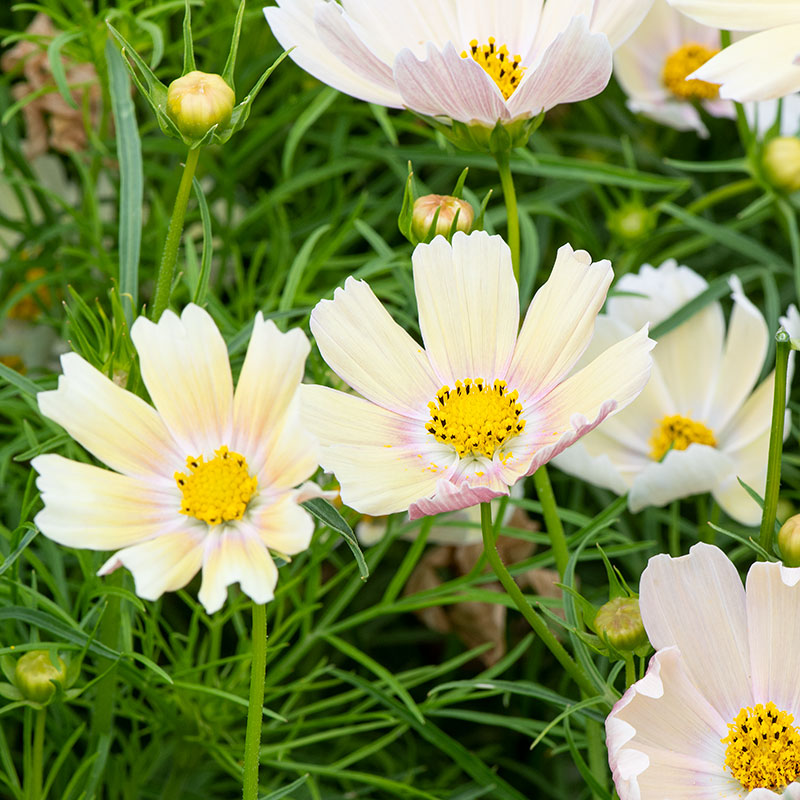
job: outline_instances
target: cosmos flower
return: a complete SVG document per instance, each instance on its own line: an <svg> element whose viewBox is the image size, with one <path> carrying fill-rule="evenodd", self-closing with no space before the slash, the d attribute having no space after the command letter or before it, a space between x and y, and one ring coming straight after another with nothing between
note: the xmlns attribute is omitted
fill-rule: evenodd
<svg viewBox="0 0 800 800"><path fill-rule="evenodd" d="M629 506L633 512L650 505L660 506L682 497L709 491L728 515L745 524L757 524L762 511L737 480L737 476L762 495L765 487L774 375L770 376L755 388L767 354L769 337L765 319L744 294L739 280L731 280L733 309L726 336L723 309L718 302L711 303L657 341L652 379L634 404L557 460L557 466L571 474L621 494L629 491ZM598 331L590 352L646 323L658 324L708 287L706 281L690 269L671 260L656 268L645 264L638 274L623 275L616 288L634 294L609 299L606 314L598 318Z"/></svg>
<svg viewBox="0 0 800 800"><path fill-rule="evenodd" d="M441 236L413 251L413 270L423 347L394 322L365 282L349 278L331 301L321 301L311 314L311 327L322 355L334 371L363 397L320 386L302 387L306 423L322 442L321 464L338 478L343 503L373 517L409 509L410 518L463 508L506 494L512 486L625 406L640 392L649 375L651 343L645 327L613 344L580 372L569 374L591 339L595 320L614 274L608 261L592 263L589 254L566 245L560 249L551 276L535 296L520 332L518 293L507 245L500 237L481 232L454 234L452 245Z"/></svg>
<svg viewBox="0 0 800 800"><path fill-rule="evenodd" d="M139 355L142 377L155 407L115 384L73 352L62 357L63 372L57 389L38 394L41 413L63 426L72 437L111 470L49 454L33 459L44 506L34 520L45 536L70 547L117 551L100 569L101 576L125 565L133 574L138 595L148 600L182 587L202 568L199 598L210 614L224 605L227 586L235 582L258 604L272 599L278 573L270 551L286 559L308 547L314 526L310 516L298 503L315 493L311 484L294 488L316 471L316 443L300 424L297 394L310 344L299 329L284 334L258 314L235 393L226 345L208 312L189 304L180 317L167 310L156 325L140 316L130 331Z"/></svg>
<svg viewBox="0 0 800 800"><path fill-rule="evenodd" d="M800 634L797 623L800 612L800 571L775 563L757 562L749 569L745 590L735 567L718 547L698 543L684 557L654 556L643 573L640 586L640 608L646 631L656 651L645 677L632 685L613 709L606 722L609 761L620 800L771 800L800 798L800 693L796 676L800 667Z"/></svg>

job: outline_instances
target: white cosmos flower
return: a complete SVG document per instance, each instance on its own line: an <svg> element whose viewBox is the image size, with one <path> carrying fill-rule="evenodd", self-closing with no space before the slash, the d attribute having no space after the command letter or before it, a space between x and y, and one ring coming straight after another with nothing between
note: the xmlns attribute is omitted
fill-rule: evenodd
<svg viewBox="0 0 800 800"><path fill-rule="evenodd" d="M311 327L322 355L335 372L362 397L319 386L301 387L306 422L323 444L320 462L340 481L342 502L363 513L378 516L408 509L412 518L468 507L507 493L510 487L626 405L640 392L649 375L651 346L646 327L612 344L583 370L567 377L592 337L594 322L614 274L608 261L593 263L588 253L562 246L548 282L535 295L520 332L518 290L513 275L509 248L501 238L482 232L456 233L451 244L441 236L413 251L413 270L423 347L394 322L366 283L349 278L331 301L321 301L311 314Z"/></svg>
<svg viewBox="0 0 800 800"><path fill-rule="evenodd" d="M800 773L800 625L800 571L776 563L756 562L748 572L745 591L737 570L719 548L697 543L686 557L672 558L662 554L651 559L640 580L640 608L646 632L656 651L645 677L632 685L613 709L606 722L609 761L620 800L770 800L800 798L800 783L794 782Z"/></svg>
<svg viewBox="0 0 800 800"><path fill-rule="evenodd" d="M691 77L721 85L720 96L742 102L781 97L800 90L800 4L795 0L668 0L673 7L703 24L734 31L759 31L732 44L697 70Z"/></svg>
<svg viewBox="0 0 800 800"><path fill-rule="evenodd" d="M38 394L40 412L63 426L72 437L113 471L49 454L33 459L44 506L34 520L44 534L63 545L100 550L118 550L99 571L104 575L123 565L133 573L137 594L148 600L182 587L202 568L203 575L198 597L210 614L223 606L227 586L235 582L258 604L272 599L278 573L269 549L287 558L307 548L314 528L310 516L297 504L314 492L310 485L294 489L317 468L316 443L300 424L297 394L310 344L299 329L284 334L258 314L235 392L225 342L207 311L189 304L180 317L167 310L156 324L140 316L130 331L139 356L142 377L155 407L120 387L73 352L62 357L63 372L57 389Z"/></svg>
<svg viewBox="0 0 800 800"><path fill-rule="evenodd" d="M686 81L685 77L720 50L720 34L718 29L701 25L672 9L665 0L655 0L654 5L643 22L625 43L614 54L614 69L616 77L628 97L628 107L635 112L641 112L659 122L681 130L694 130L704 137L709 134L696 107L698 101L711 116L732 118L736 116L733 103L728 100L719 100L718 86L700 81Z"/></svg>
<svg viewBox="0 0 800 800"><path fill-rule="evenodd" d="M560 103L578 101L598 94L607 85L612 69L611 49L626 39L643 18L653 0L519 0L341 0L278 0L278 6L263 9L275 36L297 64L323 82L359 99L397 108L405 107L424 115L486 126L534 117Z"/></svg>
<svg viewBox="0 0 800 800"><path fill-rule="evenodd" d="M621 494L629 490L629 506L633 512L650 505L661 506L679 498L709 491L728 515L745 524L756 524L762 515L759 506L738 483L737 476L762 495L765 487L774 375L770 375L753 391L766 357L769 341L766 323L758 309L745 297L739 279L731 279L733 310L726 335L723 311L718 301L709 304L657 341L652 378L638 399L619 415L557 459L556 464L564 471ZM590 352L646 323L658 324L708 287L706 281L690 269L671 260L656 268L645 264L638 274L624 275L616 289L641 296L615 296L608 301L606 314L598 318L597 333Z"/></svg>

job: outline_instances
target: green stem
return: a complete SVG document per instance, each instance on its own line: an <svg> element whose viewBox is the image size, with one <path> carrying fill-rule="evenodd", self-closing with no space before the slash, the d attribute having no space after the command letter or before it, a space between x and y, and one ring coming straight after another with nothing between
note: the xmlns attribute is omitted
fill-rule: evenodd
<svg viewBox="0 0 800 800"><path fill-rule="evenodd" d="M520 278L520 238L519 217L515 187L511 170L508 152L502 152L495 155L506 207L507 215L508 244L511 250L512 264L514 275L518 283Z"/></svg>
<svg viewBox="0 0 800 800"><path fill-rule="evenodd" d="M686 210L696 215L718 203L736 196L758 188L757 182L752 178L747 178L732 182L709 192L686 207Z"/></svg>
<svg viewBox="0 0 800 800"><path fill-rule="evenodd" d="M538 637L545 644L567 673L587 696L595 696L597 691L581 667L576 663L549 629L546 624L530 605L503 563L496 548L492 518L491 504L481 503L481 521L484 547L484 551L495 574L510 597Z"/></svg>
<svg viewBox="0 0 800 800"><path fill-rule="evenodd" d="M545 465L541 465L532 476L539 500L542 506L547 533L550 539L555 562L559 575L563 581L569 558L569 553L565 533L558 512L556 501Z"/></svg>
<svg viewBox="0 0 800 800"><path fill-rule="evenodd" d="M680 541L680 500L673 500L670 507L668 542L668 549L669 553L672 557L676 557L680 555L681 548Z"/></svg>
<svg viewBox="0 0 800 800"><path fill-rule="evenodd" d="M46 706L35 712L34 732L30 775L26 777L25 797L31 800L41 800L43 777L43 757L46 723Z"/></svg>
<svg viewBox="0 0 800 800"><path fill-rule="evenodd" d="M247 719L244 764L243 800L258 800L258 779L260 756L260 744L262 728L262 714L266 667L267 642L266 605L254 603L252 611L252 655L250 689Z"/></svg>
<svg viewBox="0 0 800 800"><path fill-rule="evenodd" d="M607 790L608 778L608 756L604 739L604 730L600 723L594 720L587 719L585 728L589 769L603 790ZM596 797L604 795L593 794Z"/></svg>
<svg viewBox="0 0 800 800"><path fill-rule="evenodd" d="M157 278L152 317L156 322L168 305L181 237L188 200L191 191L193 179L200 153L200 147L189 149L170 222Z"/></svg>
<svg viewBox="0 0 800 800"><path fill-rule="evenodd" d="M625 659L625 669L626 689L630 687L636 680L636 672L634 658L633 654L626 654Z"/></svg>
<svg viewBox="0 0 800 800"><path fill-rule="evenodd" d="M775 524L780 485L781 465L786 397L787 370L790 347L789 336L782 328L776 336L776 366L775 370L773 403L764 504L760 533L760 544L768 553L772 553L772 541Z"/></svg>

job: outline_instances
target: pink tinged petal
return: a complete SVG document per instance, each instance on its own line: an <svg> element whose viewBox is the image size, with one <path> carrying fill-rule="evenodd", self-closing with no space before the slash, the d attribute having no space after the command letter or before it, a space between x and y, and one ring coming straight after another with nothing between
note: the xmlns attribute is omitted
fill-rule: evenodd
<svg viewBox="0 0 800 800"><path fill-rule="evenodd" d="M338 489L328 490L321 489L316 483L310 482L305 482L297 488L295 495L295 503L302 503L312 499L324 499L332 503L339 498L340 493Z"/></svg>
<svg viewBox="0 0 800 800"><path fill-rule="evenodd" d="M131 335L139 355L143 379L156 408L184 452L182 461L176 467L181 467L187 456L213 456L214 450L231 441L233 387L226 345L210 315L198 306L189 304L180 317L167 310L157 324L140 316L133 325Z"/></svg>
<svg viewBox="0 0 800 800"><path fill-rule="evenodd" d="M688 677L724 720L731 721L742 707L753 704L749 659L745 593L736 568L720 549L701 543L693 546L687 556L676 558L660 555L651 558L640 580L640 607L643 621L650 641L656 650L673 646L679 647Z"/></svg>
<svg viewBox="0 0 800 800"><path fill-rule="evenodd" d="M481 377L490 384L497 378L504 379L513 354L519 323L518 291L511 264L510 250L501 237L478 231L468 236L460 232L455 234L452 245L439 235L428 245L421 244L415 248L413 255L414 282L419 312L420 328L428 357L440 383L453 387L456 380Z"/></svg>
<svg viewBox="0 0 800 800"><path fill-rule="evenodd" d="M560 248L550 277L536 294L526 315L516 346L507 379L510 389L518 390L523 404L544 395L563 379L572 368L589 345L594 330L596 317L604 301L614 273L607 259L594 264L586 251L574 251L568 243Z"/></svg>
<svg viewBox="0 0 800 800"><path fill-rule="evenodd" d="M145 600L157 600L164 592L177 590L183 587L196 575L202 564L204 547L203 543L206 532L206 525L190 527L187 525L184 530L159 536L151 540L120 550L105 563L98 572L98 575L106 575L123 566L130 570L134 578L136 594Z"/></svg>
<svg viewBox="0 0 800 800"><path fill-rule="evenodd" d="M448 479L444 478L437 482L434 494L430 497L424 497L411 504L409 508L409 517L412 521L425 516L468 508L507 494L509 490L501 491L484 486L472 487L465 483L457 486Z"/></svg>
<svg viewBox="0 0 800 800"><path fill-rule="evenodd" d="M440 52L433 44L428 43L425 59L420 59L408 48L401 50L396 57L394 65L394 78L406 106L417 113L434 117L446 117L465 123L473 122L493 128L497 122L511 119L502 94L493 80L478 63L469 57L463 58L449 41Z"/></svg>
<svg viewBox="0 0 800 800"><path fill-rule="evenodd" d="M800 22L800 12L796 0L667 0L672 7L703 24L723 29L749 31Z"/></svg>
<svg viewBox="0 0 800 800"><path fill-rule="evenodd" d="M727 47L688 77L721 84L720 97L743 102L782 97L800 90L800 68L795 61L798 54L798 42L800 38L800 18L797 23L764 31L745 38Z"/></svg>
<svg viewBox="0 0 800 800"><path fill-rule="evenodd" d="M625 42L640 25L650 10L653 0L595 0L591 24L591 31L598 33L604 33L607 37L612 48L615 49Z"/></svg>
<svg viewBox="0 0 800 800"><path fill-rule="evenodd" d="M140 398L118 386L74 352L61 357L64 374L60 376L57 389L38 393L38 402L41 413L64 427L70 435L96 457L114 469L131 476L160 477L171 482L176 458L181 459L180 452L157 412Z"/></svg>
<svg viewBox="0 0 800 800"><path fill-rule="evenodd" d="M281 0L278 7L264 7L264 13L274 35L283 48L291 50L290 57L303 69L319 80L345 93L362 100L392 107L402 107L402 101L396 89L389 89L362 69L353 70L325 46L314 23L314 10L326 4L318 0Z"/></svg>
<svg viewBox="0 0 800 800"><path fill-rule="evenodd" d="M310 514L298 505L300 498L295 492L279 498L274 502L256 510L251 519L251 529L267 547L282 555L291 556L306 550L310 544L314 529L314 523Z"/></svg>
<svg viewBox="0 0 800 800"><path fill-rule="evenodd" d="M800 683L797 678L798 663L794 654L800 652L800 584L800 568L788 568L779 563L756 562L749 570L746 582L746 602L754 701L760 703L773 702L780 708L797 714L800 707Z"/></svg>
<svg viewBox="0 0 800 800"><path fill-rule="evenodd" d="M577 102L597 95L606 87L612 73L612 50L604 34L591 34L585 17L580 16L573 19L565 31L559 34L547 48L538 64L530 69L508 101L508 111L513 118L534 116L561 103Z"/></svg>
<svg viewBox="0 0 800 800"><path fill-rule="evenodd" d="M612 774L621 800L637 798L721 798L739 786L724 771L725 746L720 741L727 733L726 722L705 698L686 673L681 655L677 648L669 647L660 650L652 657L646 676L633 684L612 710L606 721L607 743Z"/></svg>
<svg viewBox="0 0 800 800"><path fill-rule="evenodd" d="M45 507L36 516L35 523L48 538L67 546L100 550L110 550L129 545L176 530L184 524L185 518L179 514L180 504L177 487L169 491L160 490L150 482L70 460L54 454L34 458L32 465L39 474L37 482Z"/></svg>
<svg viewBox="0 0 800 800"><path fill-rule="evenodd" d="M266 442L276 429L281 426L303 377L306 358L311 348L304 333L296 328L282 334L271 320L265 322L260 312L256 317L246 356L235 391L233 408L234 432L230 449L244 454L253 473L260 471L267 456Z"/></svg>
<svg viewBox="0 0 800 800"><path fill-rule="evenodd" d="M210 615L219 610L227 598L227 586L238 582L242 591L256 603L263 604L273 599L278 576L278 570L267 550L255 532L244 526L230 525L220 532L212 531L206 538L202 566L202 580L198 598Z"/></svg>
<svg viewBox="0 0 800 800"><path fill-rule="evenodd" d="M333 301L322 300L312 311L310 325L322 357L342 379L366 398L388 410L419 419L428 420L427 404L433 399L440 386L421 347L394 321L366 283L349 277L343 289L336 289Z"/></svg>

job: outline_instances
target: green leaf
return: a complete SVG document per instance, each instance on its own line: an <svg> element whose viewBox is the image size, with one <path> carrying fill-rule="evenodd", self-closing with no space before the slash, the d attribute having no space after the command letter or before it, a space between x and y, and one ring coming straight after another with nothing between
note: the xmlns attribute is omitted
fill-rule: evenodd
<svg viewBox="0 0 800 800"><path fill-rule="evenodd" d="M369 570L354 533L346 521L329 502L321 498L313 498L301 504L305 509L324 524L341 535L345 540L353 553L357 563L362 580L366 580L369 576Z"/></svg>
<svg viewBox="0 0 800 800"><path fill-rule="evenodd" d="M77 110L79 106L73 97L67 82L61 51L66 44L84 35L84 31L81 29L63 32L52 39L47 49L48 61L54 80L63 99L71 108Z"/></svg>
<svg viewBox="0 0 800 800"><path fill-rule="evenodd" d="M231 39L231 43L228 55L222 74L222 78L235 92L234 75L234 71L245 8L246 0L241 0L238 8Z"/></svg>
<svg viewBox="0 0 800 800"><path fill-rule="evenodd" d="M185 8L183 24L183 40L184 49L183 68L182 75L186 75L189 72L196 70L196 66L194 54L193 39L191 23L191 9L189 0L185 0Z"/></svg>
<svg viewBox="0 0 800 800"><path fill-rule="evenodd" d="M261 796L258 800L279 800L305 784L310 774L305 774L290 784L280 789L273 791L266 795Z"/></svg>
<svg viewBox="0 0 800 800"><path fill-rule="evenodd" d="M34 383L6 365L0 363L0 377L10 384L16 387L24 394L35 397L41 389Z"/></svg>
<svg viewBox="0 0 800 800"><path fill-rule="evenodd" d="M28 529L19 544L0 566L0 577L11 567L37 535L39 531L32 523L24 523Z"/></svg>
<svg viewBox="0 0 800 800"><path fill-rule="evenodd" d="M205 301L208 287L213 249L211 216L206 198L201 185L197 178L193 176L193 186L198 203L203 233L203 245L199 276L193 292L193 302L201 306Z"/></svg>

